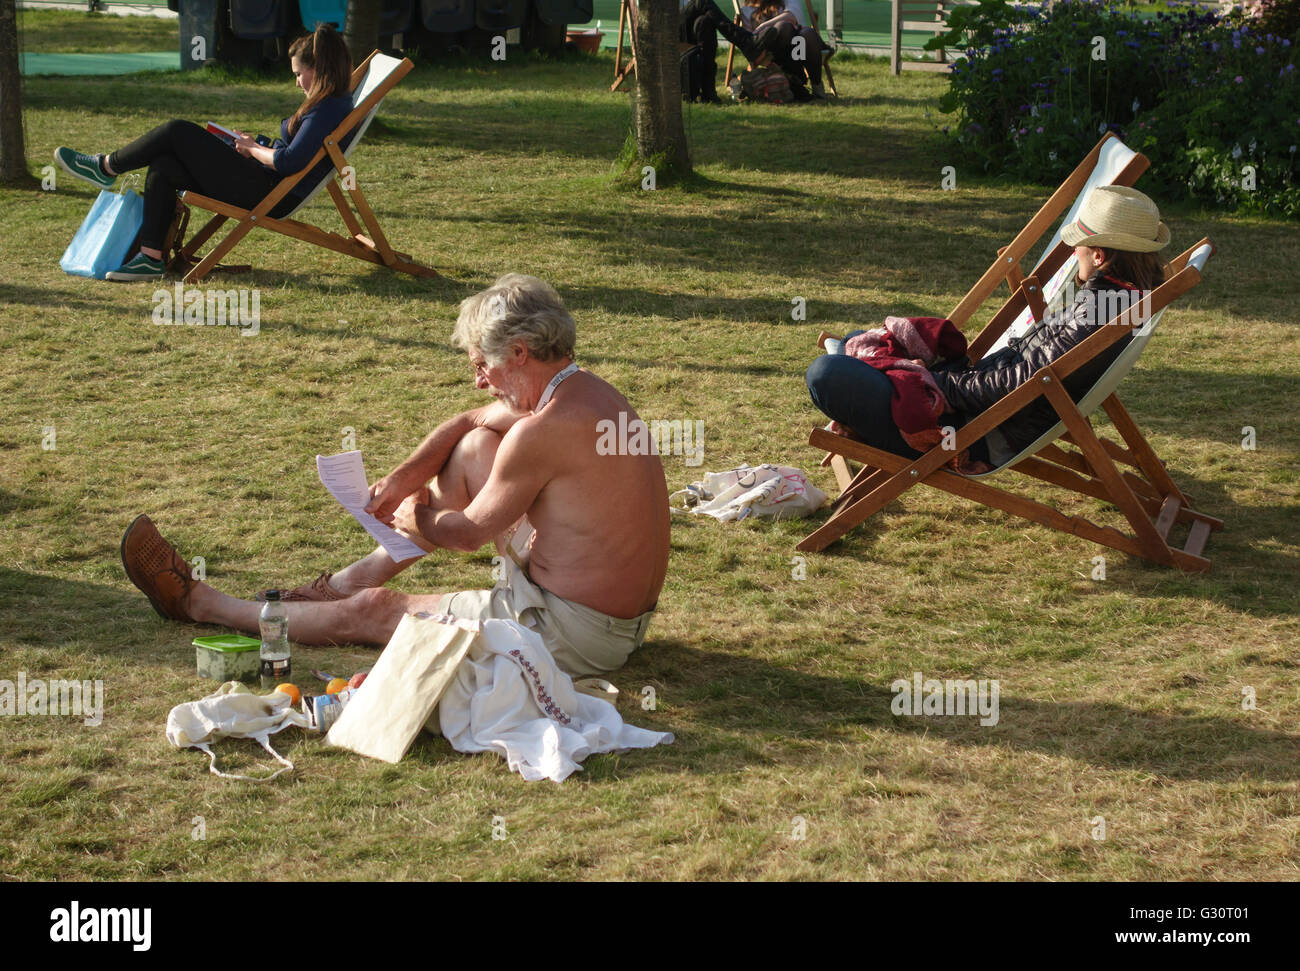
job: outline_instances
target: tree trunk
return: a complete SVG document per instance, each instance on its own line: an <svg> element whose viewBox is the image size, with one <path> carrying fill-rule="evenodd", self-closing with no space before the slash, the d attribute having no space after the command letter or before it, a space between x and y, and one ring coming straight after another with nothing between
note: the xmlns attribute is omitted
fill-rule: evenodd
<svg viewBox="0 0 1300 971"><path fill-rule="evenodd" d="M678 46L679 26L679 5L676 0L636 0L638 26L635 45L637 83L633 101L636 144L638 161L656 163L656 182L673 181L691 174L691 165L683 120Z"/></svg>
<svg viewBox="0 0 1300 971"><path fill-rule="evenodd" d="M344 36L353 57L354 65L358 65L373 51L379 47L379 29L381 9L381 0L351 0L348 4Z"/></svg>
<svg viewBox="0 0 1300 971"><path fill-rule="evenodd" d="M16 0L0 0L0 184L15 185L32 182L26 163L22 114L22 94L17 33L17 19Z"/></svg>

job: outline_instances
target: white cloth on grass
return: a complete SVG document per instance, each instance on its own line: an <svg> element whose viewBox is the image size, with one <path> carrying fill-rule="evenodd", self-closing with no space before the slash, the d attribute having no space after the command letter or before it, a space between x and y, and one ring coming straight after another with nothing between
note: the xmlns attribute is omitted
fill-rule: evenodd
<svg viewBox="0 0 1300 971"><path fill-rule="evenodd" d="M673 511L712 516L721 521L742 520L751 516L773 518L808 517L826 502L826 494L808 482L806 475L796 468L764 464L753 468L747 465L723 472L707 474L702 482L694 483L670 497L670 502L682 496L689 503L693 499L696 503L683 510L676 507Z"/></svg>
<svg viewBox="0 0 1300 971"><path fill-rule="evenodd" d="M456 750L465 753L493 751L503 756L511 769L530 781L548 778L558 783L582 768L579 763L589 755L672 743L675 736L625 724L612 703L577 692L571 678L556 666L539 635L511 620L488 619L438 705L441 732Z"/></svg>

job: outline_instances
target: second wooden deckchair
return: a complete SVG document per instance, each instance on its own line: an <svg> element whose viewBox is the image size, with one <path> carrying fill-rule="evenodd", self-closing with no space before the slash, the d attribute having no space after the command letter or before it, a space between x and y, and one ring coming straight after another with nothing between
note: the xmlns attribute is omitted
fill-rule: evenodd
<svg viewBox="0 0 1300 971"><path fill-rule="evenodd" d="M1075 348L1047 366L958 431L946 450L940 444L914 461L821 429L813 430L809 443L834 454L830 461L842 490L828 521L797 545L802 551L820 551L919 482L1152 561L1194 572L1209 570L1209 560L1201 554L1210 533L1223 527L1222 521L1194 510L1116 396L1116 388L1134 364L1168 304L1197 284L1214 247L1206 238L1171 262L1169 278L1135 308L1127 306ZM1130 184L1146 167L1146 160L1109 136L1103 139L1015 240L949 318L963 323L1003 279L1015 282L1013 295L969 347L974 361L1005 340L1013 324L1040 319L1046 308L1039 273L1048 279L1050 288L1073 273L1073 251L1056 238L1029 278L1018 274L1019 259L1077 194L1068 222L1093 184ZM1023 407L1039 398L1047 400L1061 421L1003 466L1041 481L1114 504L1129 523L1132 533L1097 525L1083 517L1066 515L1047 504L985 484L983 477L962 476L948 468L951 459ZM1077 405L1061 381L1131 332L1133 339ZM1098 437L1087 417L1099 407L1106 411L1124 444ZM1175 522L1188 527L1187 538L1181 547L1169 543ZM845 458L864 463L856 477L849 471Z"/></svg>
<svg viewBox="0 0 1300 971"><path fill-rule="evenodd" d="M302 171L282 179L262 201L249 210L187 190L180 197L184 204L205 209L215 214L180 251L182 258L192 262L198 251L228 219L237 223L223 239L183 277L186 283L201 281L252 228L260 227L396 270L424 277L438 277L437 271L392 248L358 184L355 168L347 162L361 141L383 98L414 67L410 60L390 57L375 51L353 72L350 87L354 108L327 138L322 146ZM290 218L308 204L323 187L328 191L350 235L328 232L308 223ZM327 156L334 167L288 215L271 217L270 211ZM355 215L344 196L346 190L356 210ZM355 128L355 133L344 147L342 143Z"/></svg>
<svg viewBox="0 0 1300 971"><path fill-rule="evenodd" d="M619 29L614 70L615 74L614 80L610 86L611 91L617 90L629 74L636 70L636 32L637 10L635 0L620 0ZM623 50L625 29L627 33L629 56L625 65L623 62Z"/></svg>
<svg viewBox="0 0 1300 971"><path fill-rule="evenodd" d="M810 26L820 35L819 21L816 12L805 7L804 0L786 0L786 9L795 15L801 26ZM819 53L822 59L822 72L825 77L825 84L832 95L838 97L838 93L829 61L836 51L833 49ZM723 83L729 86L732 78L735 53L735 45L730 46ZM748 28L749 24L746 18L740 0L732 0L737 25ZM770 63L770 55L765 55L759 60L763 63ZM811 81L811 76L805 67L805 72Z"/></svg>
<svg viewBox="0 0 1300 971"><path fill-rule="evenodd" d="M615 92L623 83L629 74L635 74L637 62L636 50L638 17L636 0L621 0L619 23L619 30L614 69L615 75L609 89ZM679 41L678 48L680 54L697 45L692 43ZM625 32L630 56L627 61L623 62L623 51Z"/></svg>

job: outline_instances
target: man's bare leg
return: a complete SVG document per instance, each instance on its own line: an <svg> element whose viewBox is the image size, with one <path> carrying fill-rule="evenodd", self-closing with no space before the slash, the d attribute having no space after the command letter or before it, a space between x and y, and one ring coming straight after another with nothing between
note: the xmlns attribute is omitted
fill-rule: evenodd
<svg viewBox="0 0 1300 971"><path fill-rule="evenodd" d="M450 455L442 470L429 484L432 496L430 505L437 509L463 510L481 489L488 478L501 437L490 429L480 428L462 438ZM395 563L380 546L366 556L334 574L328 584L340 593L350 596L363 590L382 586L418 560Z"/></svg>
<svg viewBox="0 0 1300 971"><path fill-rule="evenodd" d="M381 548L337 574L332 585L343 575L350 574L349 584L376 581L357 586L353 595L335 602L286 602L290 638L297 643L322 645L350 643L385 645L405 613L436 609L441 593L413 595L385 589L382 584L405 569L413 560L398 565ZM430 483L431 506L463 510L486 482L501 437L494 432L481 428L463 437L437 477ZM262 603L229 596L200 581L191 592L185 609L196 622L224 625L256 636Z"/></svg>
<svg viewBox="0 0 1300 971"><path fill-rule="evenodd" d="M367 589L343 600L331 602L293 602L284 604L288 615L290 640L298 643L312 645L355 644L385 645L406 612L434 611L441 594L409 595L379 587ZM187 609L195 622L222 625L256 636L262 603L243 600L224 594L203 582L197 583L188 600Z"/></svg>

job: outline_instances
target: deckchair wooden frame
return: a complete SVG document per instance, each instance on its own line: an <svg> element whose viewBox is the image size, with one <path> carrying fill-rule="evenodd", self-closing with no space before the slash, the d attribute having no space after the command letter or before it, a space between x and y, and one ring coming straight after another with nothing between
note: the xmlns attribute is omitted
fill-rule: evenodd
<svg viewBox="0 0 1300 971"><path fill-rule="evenodd" d="M1037 319L1045 309L1039 279L1050 279L1071 255L1073 249L1060 242L1040 262L1027 278L1020 262L1077 199L1099 163L1107 143L1118 138L1112 132L1101 138L1009 244L998 249L995 259L948 316L961 329L1004 281L1012 291L1012 296L992 318L967 349L971 360L981 359L1028 306ZM1149 159L1135 152L1109 184L1131 187L1149 166ZM824 457L822 464L831 466L842 488L847 474L844 457L835 454Z"/></svg>
<svg viewBox="0 0 1300 971"><path fill-rule="evenodd" d="M1211 564L1202 554L1210 533L1224 527L1222 521L1193 509L1116 395L1112 392L1101 404L1124 444L1099 437L1060 382L1196 285L1202 276L1188 260L1203 246L1214 246L1205 238L1170 263L1170 275L1143 306L1140 320L1124 311L959 430L949 450L938 445L913 461L819 428L812 432L809 443L830 453L822 462L831 466L842 492L832 507L830 519L796 546L801 551L821 551L919 482L1129 554L1191 572L1207 572ZM1082 516L1068 516L1046 504L953 472L947 466L953 458L1023 407L1040 397L1047 400L1066 427L1060 438L1008 466L1014 471L1115 505L1128 521L1133 533L1096 525ZM1068 207L1086 182L1109 135L1099 143L1009 246L1001 248L998 258L950 315L955 324L964 323L1004 279L1015 291L970 346L970 358L978 361L1028 305L1037 319L1043 311L1039 274L1049 278L1064 262L1071 248L1061 243L1025 278L1018 261ZM1112 184L1132 184L1149 163L1136 154ZM1181 548L1169 544L1169 534L1175 521L1188 526L1187 540ZM864 467L854 476L846 461L860 461ZM1070 443L1075 450L1062 449L1060 442Z"/></svg>
<svg viewBox="0 0 1300 971"><path fill-rule="evenodd" d="M621 0L619 18L619 25L618 42L616 48L615 69L615 78L610 87L610 92L618 89L629 74L636 71L635 31L632 25L634 15L629 12L629 3L635 0ZM628 46L630 56L626 65L622 64L625 23L627 28Z"/></svg>
<svg viewBox="0 0 1300 971"><path fill-rule="evenodd" d="M616 91L622 84L628 75L636 73L636 18L633 12L636 0L622 0L620 7L619 30L615 62L615 77L609 91ZM625 65L622 61L624 32L626 26L630 57ZM679 42L679 55L697 45L691 43Z"/></svg>
<svg viewBox="0 0 1300 971"><path fill-rule="evenodd" d="M220 260L253 228L260 227L366 261L420 277L437 277L437 271L414 261L409 254L393 250L361 188L354 168L344 173L349 164L339 144L414 67L410 59L405 59L327 136L321 148L301 171L281 180L253 209L247 209L190 191L180 194L183 203L215 213L181 250L181 257L192 262L198 251L228 219L237 222L227 235L183 277L186 283L198 282L217 266ZM326 178L325 186L350 235L328 232L301 220L271 217L268 213L326 156L335 168ZM353 71L348 90L355 91L366 75L377 50ZM340 180L357 212L348 205Z"/></svg>

